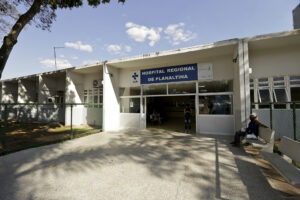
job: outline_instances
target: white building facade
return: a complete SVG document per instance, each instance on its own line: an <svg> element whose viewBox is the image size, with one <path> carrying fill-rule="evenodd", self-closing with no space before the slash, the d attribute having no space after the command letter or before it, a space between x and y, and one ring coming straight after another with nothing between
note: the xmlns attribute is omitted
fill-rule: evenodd
<svg viewBox="0 0 300 200"><path fill-rule="evenodd" d="M77 125L88 124L103 127L104 131L118 130L128 128L142 129L155 127L181 131L184 125L183 120L183 110L186 104L190 105L193 111L193 132L200 134L214 134L233 135L235 131L246 126L251 111L257 112L260 119L268 125L268 119L263 107L251 106L251 102L281 102L300 101L300 30L284 32L239 39L234 39L196 46L101 62L91 65L1 81L1 99L3 103L53 102L54 106L52 111L35 110L48 119L55 117L66 124L70 124L70 107L62 108L56 108L54 103L103 103L103 107L94 106L78 105L73 108L73 123ZM162 121L159 125L152 124L148 117L155 111L160 113ZM289 105L285 103L285 107L274 108L275 116L290 111Z"/></svg>

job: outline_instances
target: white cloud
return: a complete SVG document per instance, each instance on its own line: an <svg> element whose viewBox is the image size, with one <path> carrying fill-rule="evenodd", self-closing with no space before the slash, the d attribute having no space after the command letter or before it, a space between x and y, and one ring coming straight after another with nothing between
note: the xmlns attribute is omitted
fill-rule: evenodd
<svg viewBox="0 0 300 200"><path fill-rule="evenodd" d="M127 52L131 52L132 51L132 47L128 45L125 46L125 51Z"/></svg>
<svg viewBox="0 0 300 200"><path fill-rule="evenodd" d="M76 56L72 56L71 59L76 60L79 58Z"/></svg>
<svg viewBox="0 0 300 200"><path fill-rule="evenodd" d="M58 69L62 69L72 67L72 66L68 60L66 59L57 59L56 61L57 67ZM53 59L43 59L39 61L41 62L40 63L46 67L49 68L55 68L55 60Z"/></svg>
<svg viewBox="0 0 300 200"><path fill-rule="evenodd" d="M68 47L83 51L92 52L93 50L92 46L88 44L84 44L80 41L78 41L74 43L70 42L65 42L65 46Z"/></svg>
<svg viewBox="0 0 300 200"><path fill-rule="evenodd" d="M159 27L157 28L152 27L150 28L147 27L142 25L138 25L131 22L127 22L125 26L128 28L126 32L129 36L129 37L133 39L137 42L144 42L146 39L149 40L149 44L150 46L154 46L156 42L158 42L160 39L160 33L162 30L163 29Z"/></svg>
<svg viewBox="0 0 300 200"><path fill-rule="evenodd" d="M112 44L107 46L107 50L109 53L116 54L120 54L122 49L123 48L119 45Z"/></svg>
<svg viewBox="0 0 300 200"><path fill-rule="evenodd" d="M182 42L187 42L195 38L196 38L196 34L188 30L184 30L183 27L186 25L183 23L179 23L177 24L172 24L168 25L168 26L164 31L164 32L167 36L166 37L172 45L177 45L181 43Z"/></svg>
<svg viewBox="0 0 300 200"><path fill-rule="evenodd" d="M132 51L132 47L128 45L124 45L113 44L109 45L108 44L107 48L106 48L109 53L117 55L115 54L124 54L128 53Z"/></svg>
<svg viewBox="0 0 300 200"><path fill-rule="evenodd" d="M62 54L60 55L59 56L59 57L64 58L66 57Z"/></svg>

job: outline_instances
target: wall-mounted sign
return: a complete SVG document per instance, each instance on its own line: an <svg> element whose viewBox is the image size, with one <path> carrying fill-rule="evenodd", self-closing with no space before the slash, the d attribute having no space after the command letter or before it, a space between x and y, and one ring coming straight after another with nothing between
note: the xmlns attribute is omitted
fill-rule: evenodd
<svg viewBox="0 0 300 200"><path fill-rule="evenodd" d="M211 63L206 63L208 64L198 64L198 80L213 80L213 67Z"/></svg>
<svg viewBox="0 0 300 200"><path fill-rule="evenodd" d="M141 84L163 83L169 82L194 81L198 80L198 71L197 64L189 64L187 65L173 66L160 68L148 69L141 70L140 74L141 78Z"/></svg>

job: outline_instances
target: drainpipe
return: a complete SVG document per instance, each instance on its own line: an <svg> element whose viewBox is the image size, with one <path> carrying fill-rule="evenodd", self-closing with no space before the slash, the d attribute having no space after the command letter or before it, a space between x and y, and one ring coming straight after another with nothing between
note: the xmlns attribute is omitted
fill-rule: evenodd
<svg viewBox="0 0 300 200"><path fill-rule="evenodd" d="M103 92L102 96L103 94L102 101L102 132L104 132L104 118L105 114L104 111L105 113L104 108L104 99L105 89L104 84L105 86L104 75L103 78L102 82L103 88ZM103 71L104 73L108 74L110 73L106 73L105 69L106 67L107 60L103 61Z"/></svg>

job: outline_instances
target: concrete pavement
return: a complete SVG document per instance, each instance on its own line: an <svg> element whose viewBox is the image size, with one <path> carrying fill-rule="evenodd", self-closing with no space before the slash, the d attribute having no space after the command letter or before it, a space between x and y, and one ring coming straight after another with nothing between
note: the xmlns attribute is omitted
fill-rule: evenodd
<svg viewBox="0 0 300 200"><path fill-rule="evenodd" d="M57 144L31 149L0 157L0 200L47 199L76 199L117 200L168 199L172 200L183 199L280 199L279 194L272 189L253 159L247 155L242 149L230 147L229 143L232 137L224 136L211 136L205 135L197 137L185 134L156 129L140 131L128 130L117 132L105 132Z"/></svg>

